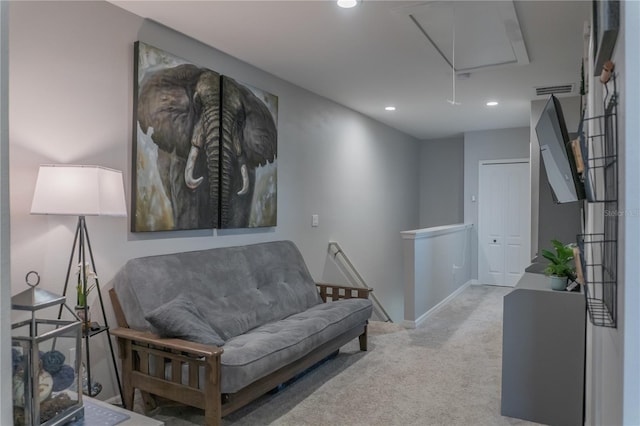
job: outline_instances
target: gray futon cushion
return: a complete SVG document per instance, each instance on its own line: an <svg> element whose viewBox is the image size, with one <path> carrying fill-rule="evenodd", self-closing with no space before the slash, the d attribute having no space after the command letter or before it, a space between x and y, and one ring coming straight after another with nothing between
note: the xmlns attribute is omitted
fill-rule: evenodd
<svg viewBox="0 0 640 426"><path fill-rule="evenodd" d="M200 312L194 304L184 295L181 295L167 303L158 307L145 316L145 319L150 322L159 336L166 337L178 338L204 344L219 346L224 345L224 340L209 326Z"/></svg>
<svg viewBox="0 0 640 426"><path fill-rule="evenodd" d="M188 298L203 315L206 322L224 341L260 326L305 310L321 302L316 286L297 247L290 240L273 242L146 257L129 260L111 281L115 289L130 327L139 330L152 330L151 324L144 318L156 308L175 299L181 294Z"/></svg>
<svg viewBox="0 0 640 426"><path fill-rule="evenodd" d="M372 314L372 302L367 299L347 299L317 305L305 311L276 322L269 323L227 341L222 356L221 389L223 393L233 393L305 355L318 346L356 327L362 327Z"/></svg>

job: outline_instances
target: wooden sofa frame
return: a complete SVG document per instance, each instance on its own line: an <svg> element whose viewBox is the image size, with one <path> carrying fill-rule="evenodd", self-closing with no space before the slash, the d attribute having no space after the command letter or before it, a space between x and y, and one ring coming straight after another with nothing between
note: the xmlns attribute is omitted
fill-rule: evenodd
<svg viewBox="0 0 640 426"><path fill-rule="evenodd" d="M134 392L136 388L142 392L146 412L156 407L155 396L203 409L206 426L217 426L221 424L221 419L295 376L295 375L325 358L356 337L359 337L360 350L367 351L367 324L346 331L332 340L327 342L305 356L255 382L233 394L223 394L220 389L221 377L221 356L224 349L220 347L205 345L175 338L162 338L150 332L143 332L130 329L115 290L109 291L119 328L112 330L111 334L117 337L122 368L124 406L132 411L134 402ZM368 298L372 289L317 283L320 295L324 302L342 299L357 298ZM187 369L188 384L183 384L183 366ZM204 368L204 383L200 383L199 368ZM166 377L165 366L168 362L171 366L169 376Z"/></svg>

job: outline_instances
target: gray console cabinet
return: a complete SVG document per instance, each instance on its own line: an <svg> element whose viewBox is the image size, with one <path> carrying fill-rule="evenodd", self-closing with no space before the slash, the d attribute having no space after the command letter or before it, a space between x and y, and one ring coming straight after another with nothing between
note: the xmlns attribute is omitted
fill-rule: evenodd
<svg viewBox="0 0 640 426"><path fill-rule="evenodd" d="M583 292L563 292L551 290L545 275L526 272L513 291L504 297L502 379L501 415L508 416L550 425L583 425L586 308L585 299Z"/></svg>

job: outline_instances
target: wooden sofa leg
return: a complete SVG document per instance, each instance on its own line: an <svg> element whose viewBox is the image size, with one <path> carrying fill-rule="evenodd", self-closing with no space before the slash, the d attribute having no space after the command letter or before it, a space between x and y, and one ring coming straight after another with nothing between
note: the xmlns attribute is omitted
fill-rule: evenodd
<svg viewBox="0 0 640 426"><path fill-rule="evenodd" d="M367 327L365 324L364 333L359 336L359 340L360 350L363 351L367 351L368 347L367 332Z"/></svg>
<svg viewBox="0 0 640 426"><path fill-rule="evenodd" d="M133 411L134 407L134 389L130 384L125 382L123 388L123 398L124 396L123 406L127 409Z"/></svg>
<svg viewBox="0 0 640 426"><path fill-rule="evenodd" d="M221 385L221 377L220 370L221 368L219 355L207 358L207 364L205 368L205 392L204 396L205 400L205 426L220 426L222 423L222 404L220 387Z"/></svg>
<svg viewBox="0 0 640 426"><path fill-rule="evenodd" d="M127 340L117 339L120 347L120 353L122 369L123 385L123 399L122 403L125 408L132 411L134 407L134 388L130 379L133 366L131 341Z"/></svg>

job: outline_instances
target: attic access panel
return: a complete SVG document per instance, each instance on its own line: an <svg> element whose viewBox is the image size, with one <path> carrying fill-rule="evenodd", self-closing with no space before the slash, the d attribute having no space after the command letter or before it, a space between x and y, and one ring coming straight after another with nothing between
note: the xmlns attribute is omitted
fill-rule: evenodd
<svg viewBox="0 0 640 426"><path fill-rule="evenodd" d="M529 64L529 60L513 1L477 2L445 2L437 1L417 5L407 8L408 17L420 30L427 40L453 69L453 32L455 23L455 72L463 73L496 66Z"/></svg>

